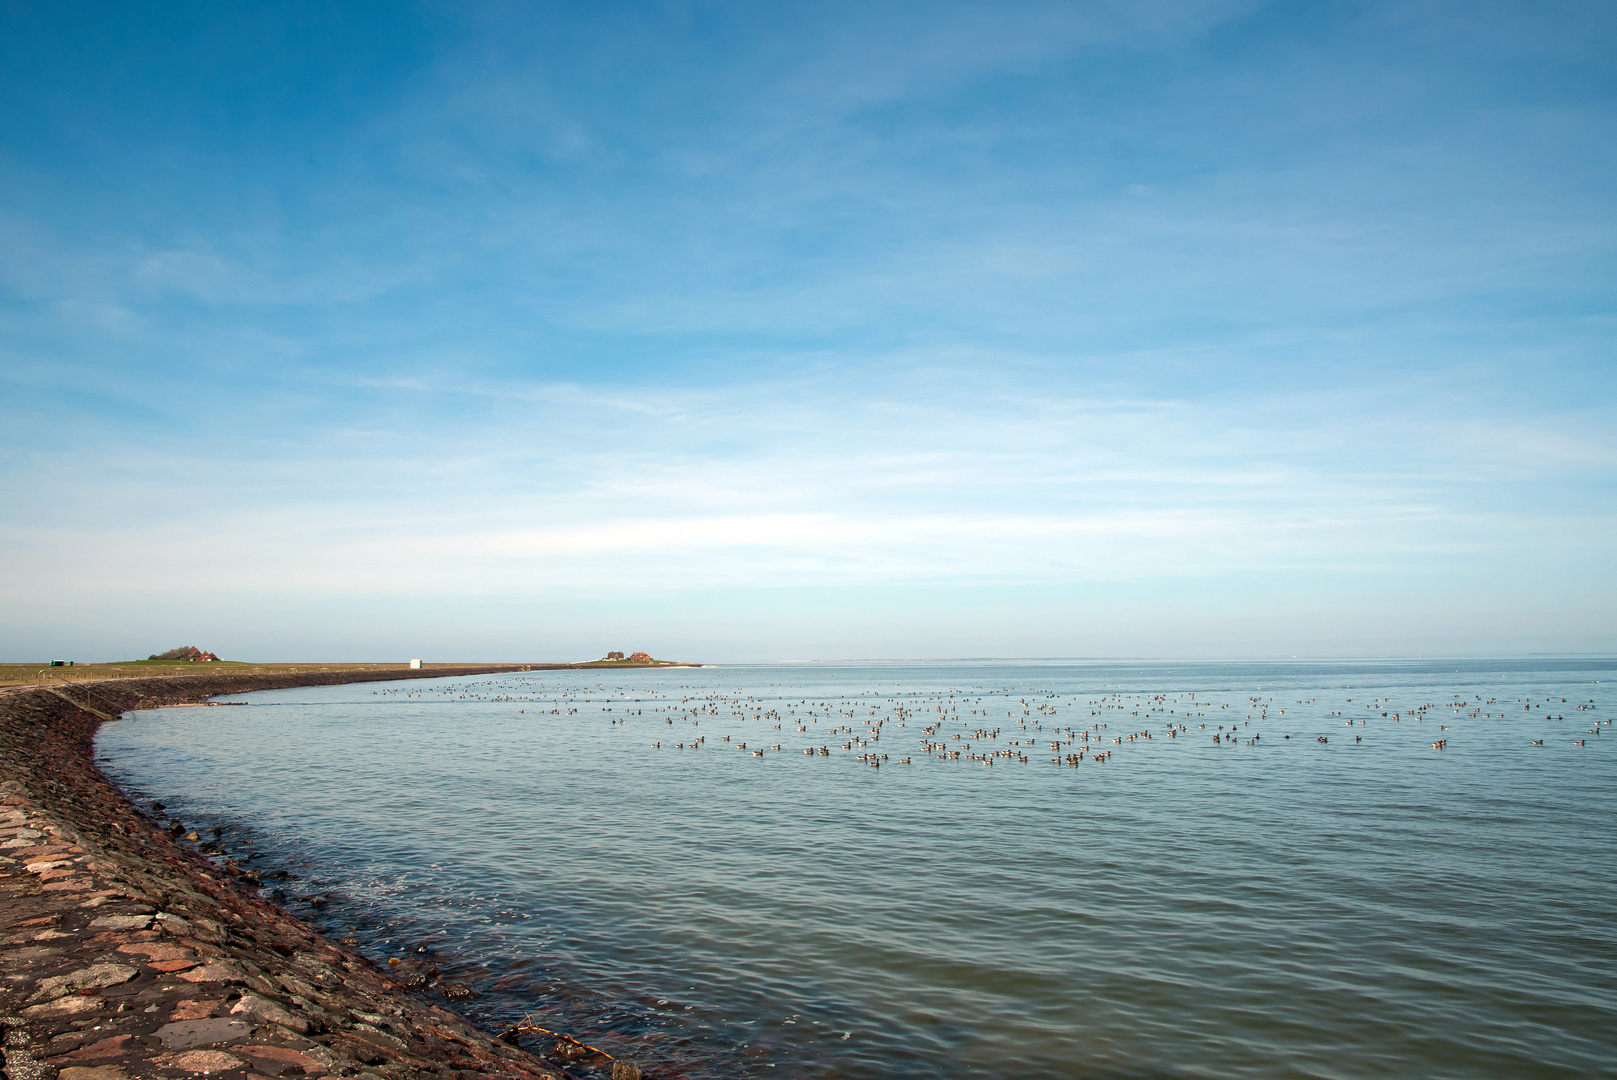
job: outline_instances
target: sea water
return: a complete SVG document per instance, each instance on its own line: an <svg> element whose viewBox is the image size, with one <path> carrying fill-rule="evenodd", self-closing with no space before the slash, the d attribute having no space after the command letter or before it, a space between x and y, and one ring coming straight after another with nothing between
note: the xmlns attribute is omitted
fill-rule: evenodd
<svg viewBox="0 0 1617 1080"><path fill-rule="evenodd" d="M198 829L217 827L229 857L297 875L281 885L288 909L377 958L426 959L482 996L462 1006L491 1029L524 1019L646 1064L661 1077L1581 1077L1617 1074L1617 756L1611 660L1246 664L956 662L561 671L252 693L243 707L149 710L101 729L97 760L128 792Z"/></svg>

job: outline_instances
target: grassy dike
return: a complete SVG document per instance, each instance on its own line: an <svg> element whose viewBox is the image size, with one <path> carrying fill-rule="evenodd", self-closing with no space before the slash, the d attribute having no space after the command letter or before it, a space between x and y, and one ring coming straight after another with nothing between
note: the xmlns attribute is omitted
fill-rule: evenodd
<svg viewBox="0 0 1617 1080"><path fill-rule="evenodd" d="M47 662L0 664L0 687L80 683L120 679L147 679L160 676L216 676L222 674L353 674L379 672L403 673L398 677L435 677L445 675L544 670L698 667L702 665L664 661L637 662L601 660L571 663L493 664L428 663L418 672L401 663L252 663L233 661L200 662L147 660L81 664L70 667L50 667Z"/></svg>
<svg viewBox="0 0 1617 1080"><path fill-rule="evenodd" d="M378 1078L557 1080L562 1077L640 1080L640 1067L551 1032L529 1053L474 1028L432 998L456 994L407 961L386 970L318 933L205 859L125 799L92 763L93 738L100 723L129 709L199 703L218 695L277 688L575 667L571 665L432 666L418 671L349 665L284 665L281 671L189 664L195 674L135 676L0 690L0 1012L8 1080L133 1080L144 1077L368 1076Z"/></svg>

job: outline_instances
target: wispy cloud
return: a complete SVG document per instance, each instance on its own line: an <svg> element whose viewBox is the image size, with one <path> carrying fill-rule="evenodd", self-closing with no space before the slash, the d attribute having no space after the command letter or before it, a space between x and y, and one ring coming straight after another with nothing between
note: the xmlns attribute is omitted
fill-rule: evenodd
<svg viewBox="0 0 1617 1080"><path fill-rule="evenodd" d="M452 636L531 607L587 629L603 609L683 627L687 644L746 641L773 618L795 628L808 655L843 632L836 606L903 646L927 604L970 606L982 628L959 627L956 651L991 653L1025 606L1106 594L1116 632L1175 651L1173 627L1233 610L1350 612L1357 643L1374 637L1376 604L1421 590L1452 615L1445 639L1503 648L1519 639L1478 620L1472 597L1497 589L1499 611L1544 612L1614 596L1612 253L1617 250L1617 114L1605 74L1617 20L1521 10L1314 9L1213 3L835 7L404 10L359 38L399 43L338 72L313 51L236 58L272 74L244 84L222 65L156 80L135 105L82 91L90 63L142 65L166 39L99 40L100 55L39 60L17 93L50 91L51 125L0 121L0 387L8 406L0 443L0 586L13 603L0 648L31 654L38 632L118 610L204 611L219 596L248 611L323 605L333 641L363 638L378 604L419 603ZM291 92L282 68L309 73L320 94ZM741 633L736 596L765 596L748 625ZM201 108L223 86L238 108ZM1586 613L1571 634L1602 633Z"/></svg>

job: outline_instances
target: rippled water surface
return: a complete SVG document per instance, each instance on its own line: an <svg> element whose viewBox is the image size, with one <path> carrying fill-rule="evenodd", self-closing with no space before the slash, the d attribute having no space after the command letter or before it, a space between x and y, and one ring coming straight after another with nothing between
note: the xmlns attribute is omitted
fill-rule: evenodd
<svg viewBox="0 0 1617 1080"><path fill-rule="evenodd" d="M806 1077L1503 1077L1612 1075L1617 1056L1617 842L1611 660L1251 665L999 663L812 665L557 672L252 693L244 707L154 710L102 729L100 761L128 790L196 828L220 827L226 851L268 871L290 869L287 906L382 959L427 942L433 961L484 994L471 1008L489 1025L524 1017L655 1065L658 1075ZM315 910L301 896L334 897Z"/></svg>

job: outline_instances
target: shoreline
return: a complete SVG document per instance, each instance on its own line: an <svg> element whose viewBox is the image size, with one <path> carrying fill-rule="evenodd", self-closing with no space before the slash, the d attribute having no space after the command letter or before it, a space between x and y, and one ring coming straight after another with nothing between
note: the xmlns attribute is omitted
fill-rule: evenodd
<svg viewBox="0 0 1617 1080"><path fill-rule="evenodd" d="M0 691L0 995L8 1080L131 1080L135 1077L229 1076L234 1080L286 1075L541 1080L588 1076L640 1080L640 1067L560 1037L549 1061L482 1031L426 995L431 973L403 964L389 972L259 896L249 870L242 882L205 859L131 803L93 763L94 737L101 723L134 709L201 704L217 696L271 689L577 668L593 665L556 664L268 673L213 672L87 682Z"/></svg>

